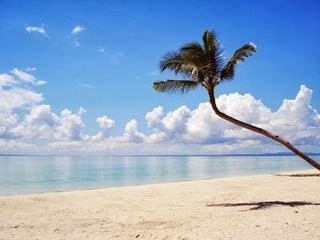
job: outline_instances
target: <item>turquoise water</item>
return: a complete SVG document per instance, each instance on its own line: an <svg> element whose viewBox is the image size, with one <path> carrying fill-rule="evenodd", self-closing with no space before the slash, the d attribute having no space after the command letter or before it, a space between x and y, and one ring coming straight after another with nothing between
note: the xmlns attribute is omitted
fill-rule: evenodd
<svg viewBox="0 0 320 240"><path fill-rule="evenodd" d="M293 156L132 156L128 157L110 156L0 156L0 195L9 195L71 190L133 185L182 181L223 177L247 175L306 169L311 169L303 160ZM315 160L320 160L320 156L315 156Z"/></svg>

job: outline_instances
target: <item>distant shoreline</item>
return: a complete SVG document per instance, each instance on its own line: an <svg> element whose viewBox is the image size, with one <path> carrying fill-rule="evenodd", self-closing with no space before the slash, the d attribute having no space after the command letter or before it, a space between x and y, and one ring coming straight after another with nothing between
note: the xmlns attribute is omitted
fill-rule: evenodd
<svg viewBox="0 0 320 240"><path fill-rule="evenodd" d="M271 153L251 154L245 154L247 153L241 154L194 154L196 155L191 154L187 154L185 155L181 154L173 155L175 154L163 155L165 154L161 155L154 154L156 155L144 154L139 154L137 155L133 154L123 155L119 154L119 155L98 154L1 154L0 152L0 156L18 156L16 157L23 156L91 156L112 157L219 157L226 156L230 157L235 156L239 157L244 156L292 156L296 156L295 154L288 152L285 152L281 153ZM320 153L306 153L307 155L314 156L320 156Z"/></svg>

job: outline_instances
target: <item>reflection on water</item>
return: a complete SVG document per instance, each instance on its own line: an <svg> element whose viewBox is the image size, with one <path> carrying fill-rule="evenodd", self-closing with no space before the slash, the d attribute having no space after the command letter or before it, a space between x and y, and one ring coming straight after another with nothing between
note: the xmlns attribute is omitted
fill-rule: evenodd
<svg viewBox="0 0 320 240"><path fill-rule="evenodd" d="M106 156L0 156L0 194L4 195L58 191L116 186L134 185L143 184L167 182L223 177L276 172L306 169L310 168L305 162L294 156L136 156L128 157ZM320 156L316 156L315 159L320 161Z"/></svg>

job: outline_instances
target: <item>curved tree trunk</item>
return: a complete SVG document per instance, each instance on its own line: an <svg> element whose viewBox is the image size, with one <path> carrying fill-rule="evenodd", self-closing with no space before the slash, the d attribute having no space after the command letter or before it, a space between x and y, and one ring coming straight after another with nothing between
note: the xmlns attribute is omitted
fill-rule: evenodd
<svg viewBox="0 0 320 240"><path fill-rule="evenodd" d="M267 131L263 129L246 123L238 120L223 113L219 110L216 104L215 100L214 89L210 90L212 91L208 90L211 105L215 113L220 117L234 124L244 128L265 136L281 144L293 152L297 155L302 158L315 168L319 170L320 172L320 164L315 161L299 150L287 141L279 136Z"/></svg>

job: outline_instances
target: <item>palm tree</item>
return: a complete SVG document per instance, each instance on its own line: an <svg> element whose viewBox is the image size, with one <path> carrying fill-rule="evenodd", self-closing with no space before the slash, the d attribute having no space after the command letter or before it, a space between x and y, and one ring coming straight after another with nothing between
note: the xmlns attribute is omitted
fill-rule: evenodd
<svg viewBox="0 0 320 240"><path fill-rule="evenodd" d="M176 93L178 92L185 93L199 86L204 87L208 92L210 103L214 112L220 117L232 123L244 128L265 136L283 145L317 169L320 170L320 164L315 161L292 145L288 141L277 135L263 129L236 119L220 111L216 105L215 94L215 90L218 85L223 82L234 78L236 65L252 55L256 50L256 46L252 43L247 43L237 50L234 53L230 60L225 63L223 56L223 51L214 32L205 31L202 38L203 42L202 43L194 42L188 43L184 45L177 51L169 53L163 57L160 63L160 71L170 70L179 75L182 76L182 80L175 80L169 79L165 81L158 81L153 83L154 89L159 92Z"/></svg>

